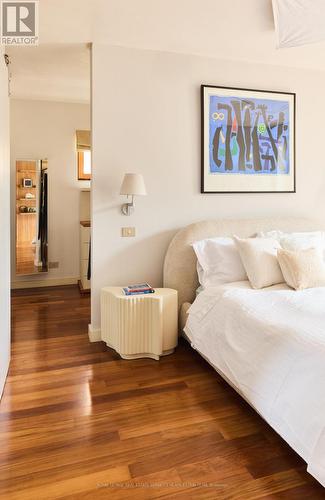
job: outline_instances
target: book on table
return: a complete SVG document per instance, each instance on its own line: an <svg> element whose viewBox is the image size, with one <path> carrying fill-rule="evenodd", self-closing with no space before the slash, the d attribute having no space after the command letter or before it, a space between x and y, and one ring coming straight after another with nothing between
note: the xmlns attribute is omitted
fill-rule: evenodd
<svg viewBox="0 0 325 500"><path fill-rule="evenodd" d="M132 295L145 294L154 293L155 290L147 283L139 283L141 284L130 285L126 287L123 287L123 292L124 290L125 295Z"/></svg>

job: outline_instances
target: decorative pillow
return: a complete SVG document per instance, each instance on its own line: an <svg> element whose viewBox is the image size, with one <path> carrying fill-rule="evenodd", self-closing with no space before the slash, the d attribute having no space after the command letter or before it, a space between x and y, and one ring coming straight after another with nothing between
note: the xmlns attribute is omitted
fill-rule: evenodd
<svg viewBox="0 0 325 500"><path fill-rule="evenodd" d="M288 233L277 230L270 231L257 233L257 237L271 238L275 239L280 242L281 247L286 250L295 251L311 248L320 248L324 253L325 247L325 234L323 231L303 232L296 232Z"/></svg>
<svg viewBox="0 0 325 500"><path fill-rule="evenodd" d="M320 249L310 248L294 252L287 250L279 249L277 253L279 263L285 280L288 285L296 290L304 290L302 289L325 286L325 267L323 259L323 255Z"/></svg>
<svg viewBox="0 0 325 500"><path fill-rule="evenodd" d="M275 239L280 242L280 238L286 234L287 234L280 230L271 230L269 231L261 231L256 234L256 237L261 238L270 238Z"/></svg>
<svg viewBox="0 0 325 500"><path fill-rule="evenodd" d="M252 238L242 239L235 236L235 241L243 264L252 287L256 289L262 288L283 282L284 280L277 258L277 251L281 248L280 244L277 240L269 238Z"/></svg>
<svg viewBox="0 0 325 500"><path fill-rule="evenodd" d="M205 288L209 286L217 286L221 284L247 280L247 276L236 246L234 242L233 238L223 237L216 237L194 242L192 245L198 259L197 268L198 276L200 284Z"/></svg>
<svg viewBox="0 0 325 500"><path fill-rule="evenodd" d="M312 248L317 248L321 253L324 252L325 246L325 238L323 232L319 231L320 232L308 233L300 233L284 234L280 239L280 243L283 249L291 251L297 251Z"/></svg>

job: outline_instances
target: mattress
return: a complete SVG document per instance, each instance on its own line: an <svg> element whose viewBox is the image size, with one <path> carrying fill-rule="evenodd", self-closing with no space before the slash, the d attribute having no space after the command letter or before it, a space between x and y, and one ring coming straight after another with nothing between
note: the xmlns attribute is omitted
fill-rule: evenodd
<svg viewBox="0 0 325 500"><path fill-rule="evenodd" d="M325 487L325 288L315 288L302 291L295 291L283 284L277 285L260 290L253 290L247 282L239 282L206 289L199 294L190 308L187 322L184 331L193 348L202 354L243 396L307 463L309 472Z"/></svg>

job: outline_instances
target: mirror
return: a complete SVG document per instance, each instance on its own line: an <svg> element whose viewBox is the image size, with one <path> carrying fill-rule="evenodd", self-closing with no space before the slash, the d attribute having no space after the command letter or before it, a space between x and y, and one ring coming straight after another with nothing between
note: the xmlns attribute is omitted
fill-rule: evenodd
<svg viewBox="0 0 325 500"><path fill-rule="evenodd" d="M48 167L47 160L16 160L16 275L27 275L48 272Z"/></svg>

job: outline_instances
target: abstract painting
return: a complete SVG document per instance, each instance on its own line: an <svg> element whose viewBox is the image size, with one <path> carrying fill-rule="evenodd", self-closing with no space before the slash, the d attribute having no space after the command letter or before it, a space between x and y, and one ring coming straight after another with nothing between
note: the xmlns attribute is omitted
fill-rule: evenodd
<svg viewBox="0 0 325 500"><path fill-rule="evenodd" d="M205 193L230 192L295 192L295 94L291 93L230 88L202 85L201 89L202 111L202 161L201 192Z"/></svg>

